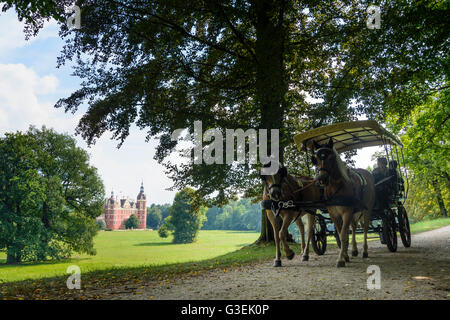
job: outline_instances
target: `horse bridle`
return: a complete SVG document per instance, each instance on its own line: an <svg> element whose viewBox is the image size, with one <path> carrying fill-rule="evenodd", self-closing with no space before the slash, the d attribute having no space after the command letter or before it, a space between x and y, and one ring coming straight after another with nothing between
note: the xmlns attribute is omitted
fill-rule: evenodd
<svg viewBox="0 0 450 320"><path fill-rule="evenodd" d="M269 193L271 189L276 187L280 188L281 191L282 189L282 184L285 177L286 176L282 176L279 182L280 183L273 184L269 186L267 186L267 181L264 179L265 186Z"/></svg>
<svg viewBox="0 0 450 320"><path fill-rule="evenodd" d="M333 152L331 148L325 147L321 147L314 152L314 155L311 159L312 163L317 166L317 161L315 157L314 156L317 156L321 161L325 160L328 156L330 154ZM317 168L317 172L318 172L322 171L330 175L330 171L328 169L324 168Z"/></svg>

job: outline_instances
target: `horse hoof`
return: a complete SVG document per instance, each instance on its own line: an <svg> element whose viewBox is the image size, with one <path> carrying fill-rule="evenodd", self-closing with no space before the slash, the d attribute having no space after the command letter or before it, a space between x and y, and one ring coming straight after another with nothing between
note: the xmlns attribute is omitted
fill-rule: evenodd
<svg viewBox="0 0 450 320"><path fill-rule="evenodd" d="M362 257L364 258L368 258L368 253L366 252L364 252Z"/></svg>
<svg viewBox="0 0 450 320"><path fill-rule="evenodd" d="M307 255L303 255L302 257L302 261L308 261L309 260L309 256Z"/></svg>
<svg viewBox="0 0 450 320"><path fill-rule="evenodd" d="M281 267L282 265L281 260L274 260L273 267Z"/></svg>
<svg viewBox="0 0 450 320"><path fill-rule="evenodd" d="M354 251L352 251L352 256L354 257L358 256L358 251L356 250Z"/></svg>
<svg viewBox="0 0 450 320"><path fill-rule="evenodd" d="M347 256L343 259L345 259L345 262L350 262L350 260L348 256Z"/></svg>
<svg viewBox="0 0 450 320"><path fill-rule="evenodd" d="M336 267L340 268L341 267L345 267L345 262L343 261L338 261L336 265Z"/></svg>
<svg viewBox="0 0 450 320"><path fill-rule="evenodd" d="M290 255L286 256L288 260L292 260L294 258L295 254L293 251Z"/></svg>

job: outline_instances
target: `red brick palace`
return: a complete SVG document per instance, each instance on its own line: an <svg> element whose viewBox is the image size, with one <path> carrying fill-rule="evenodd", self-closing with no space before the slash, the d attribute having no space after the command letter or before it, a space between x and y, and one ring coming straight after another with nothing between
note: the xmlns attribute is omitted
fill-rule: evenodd
<svg viewBox="0 0 450 320"><path fill-rule="evenodd" d="M125 222L132 214L136 215L139 221L139 229L146 229L146 196L144 193L144 188L142 183L141 185L140 192L137 197L137 202L133 201L127 197L127 198L120 199L112 193L110 198L105 199L104 212L103 218L108 229L116 230L121 229L125 229Z"/></svg>

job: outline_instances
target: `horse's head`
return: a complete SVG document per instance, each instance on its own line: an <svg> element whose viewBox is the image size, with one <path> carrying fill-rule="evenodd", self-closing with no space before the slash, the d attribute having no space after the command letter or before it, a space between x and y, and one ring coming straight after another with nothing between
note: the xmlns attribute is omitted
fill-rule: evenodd
<svg viewBox="0 0 450 320"><path fill-rule="evenodd" d="M261 180L265 183L268 190L270 199L272 200L279 201L283 196L283 190L282 185L283 181L287 176L288 175L286 167L281 167L281 165L275 175L265 175L261 174L260 176ZM270 167L271 163L270 162L266 164L262 167Z"/></svg>
<svg viewBox="0 0 450 320"><path fill-rule="evenodd" d="M317 184L322 187L328 185L331 171L332 172L334 164L336 163L336 153L333 147L333 141L331 137L329 142L325 144L321 145L314 141L313 140L314 149L314 153L312 157L312 163L317 167L317 173L315 179Z"/></svg>

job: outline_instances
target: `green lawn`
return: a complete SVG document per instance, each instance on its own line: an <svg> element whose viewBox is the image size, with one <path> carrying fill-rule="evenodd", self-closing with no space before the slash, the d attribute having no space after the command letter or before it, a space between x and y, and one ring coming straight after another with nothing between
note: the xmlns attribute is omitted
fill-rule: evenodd
<svg viewBox="0 0 450 320"><path fill-rule="evenodd" d="M71 259L62 261L17 265L16 266L0 265L0 279L4 282L15 282L28 279L39 279L59 277L67 278L67 267L74 264L79 266L83 274L90 272L92 279L103 277L105 273L116 278L139 277L148 276L153 277L161 275L176 274L220 267L226 268L230 266L271 259L275 257L275 247L271 244L246 246L256 241L260 233L233 231L205 231L201 230L197 243L189 244L171 244L171 237L164 239L160 238L156 231L132 231L100 232L95 239L96 256L75 256ZM450 218L415 223L411 225L412 233L422 232L445 226L450 224ZM334 236L327 239L330 249L335 246ZM299 245L295 244L291 247L297 254L300 250ZM0 263L4 263L6 258L4 253L0 253ZM360 246L362 235L357 234L357 241ZM26 281L20 287L27 287ZM379 239L370 239L375 242Z"/></svg>
<svg viewBox="0 0 450 320"><path fill-rule="evenodd" d="M450 225L450 218L439 218L439 219L424 221L418 222L410 225L411 232L414 233L422 232L431 230L449 225Z"/></svg>
<svg viewBox="0 0 450 320"><path fill-rule="evenodd" d="M5 282L18 281L28 279L36 279L67 275L66 270L69 265L78 265L81 269L82 273L99 270L145 266L158 266L168 264L207 260L237 250L246 245L253 243L258 237L260 233L235 231L203 231L199 233L198 242L190 244L171 244L172 237L164 239L159 237L157 231L112 231L99 232L95 239L95 247L98 255L93 256L83 255L79 256L75 255L70 259L64 261L28 264L16 266L6 265L0 265L0 281ZM6 259L5 253L0 253L0 264L5 263Z"/></svg>

